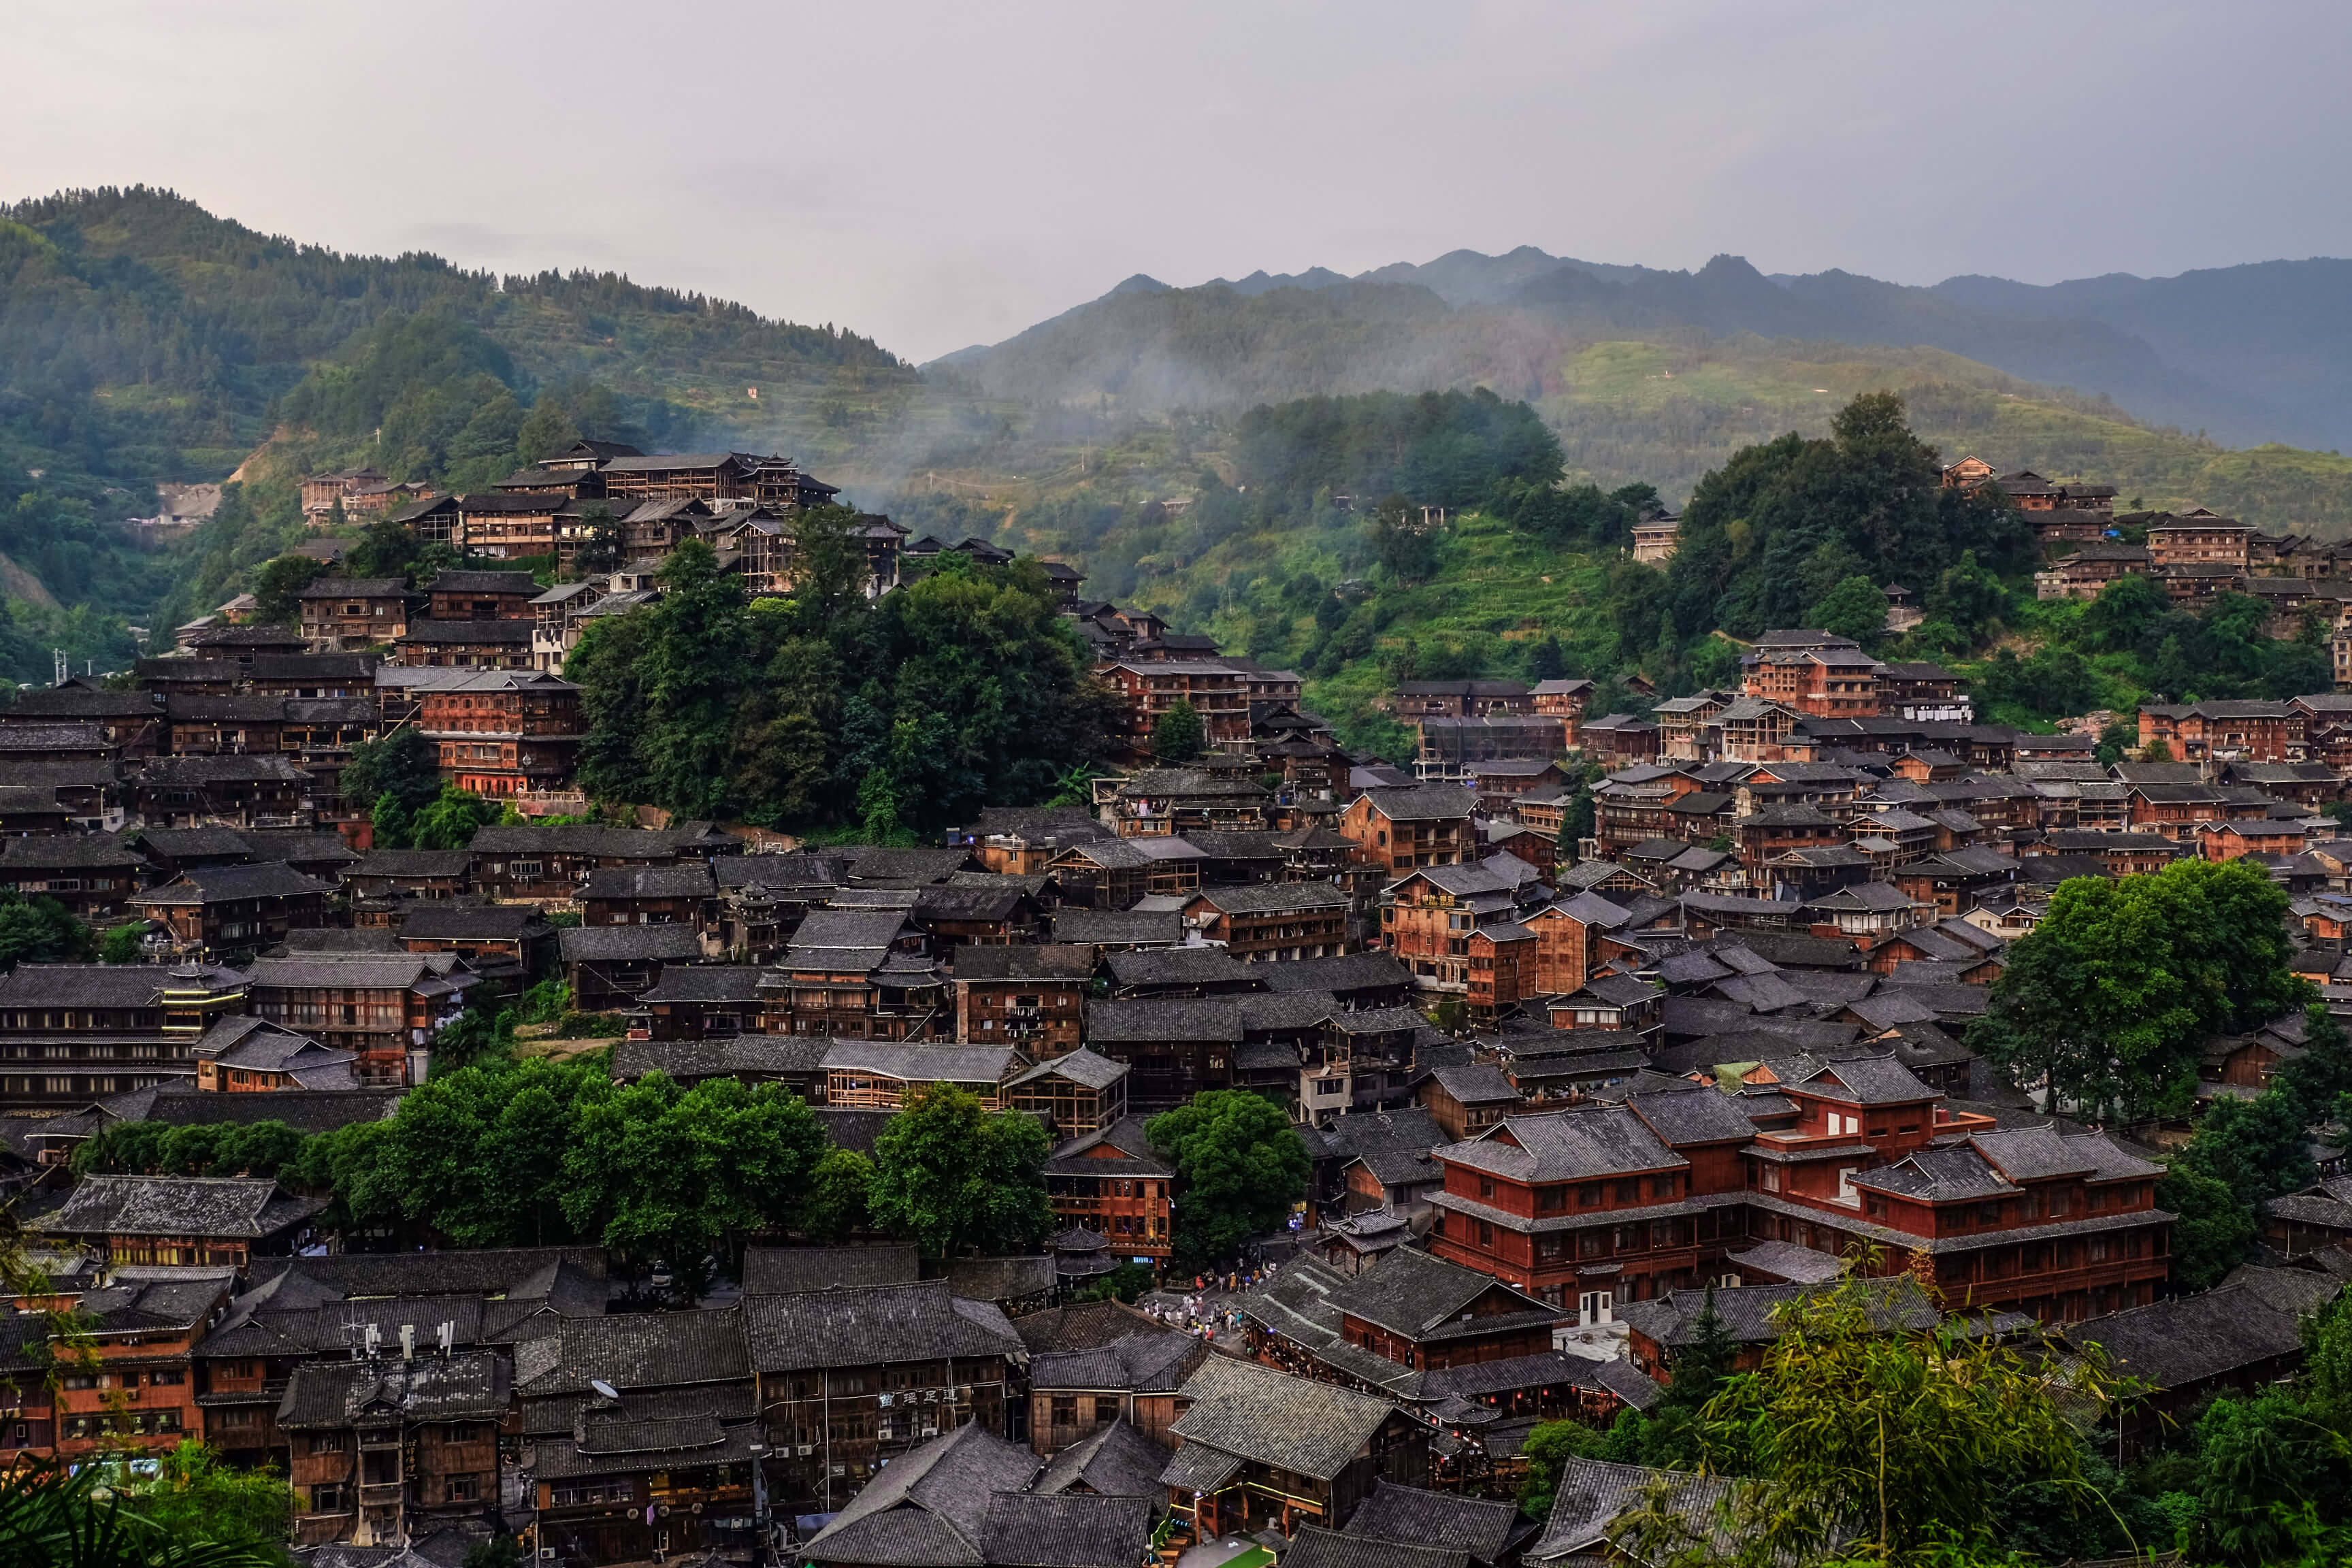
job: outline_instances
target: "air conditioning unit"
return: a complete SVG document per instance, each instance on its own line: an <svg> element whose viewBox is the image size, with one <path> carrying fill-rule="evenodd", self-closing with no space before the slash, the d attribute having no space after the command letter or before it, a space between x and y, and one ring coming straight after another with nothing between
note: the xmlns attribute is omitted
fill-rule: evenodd
<svg viewBox="0 0 2352 1568"><path fill-rule="evenodd" d="M925 1425L920 1430L920 1435L925 1437L933 1437L938 1436L939 1429L936 1425Z"/></svg>
<svg viewBox="0 0 2352 1568"><path fill-rule="evenodd" d="M797 1457L811 1457L814 1450L814 1445L804 1443L797 1446L796 1452Z"/></svg>
<svg viewBox="0 0 2352 1568"><path fill-rule="evenodd" d="M890 1408L894 1402L894 1395L887 1392L878 1395L878 1406L882 1408Z"/></svg>

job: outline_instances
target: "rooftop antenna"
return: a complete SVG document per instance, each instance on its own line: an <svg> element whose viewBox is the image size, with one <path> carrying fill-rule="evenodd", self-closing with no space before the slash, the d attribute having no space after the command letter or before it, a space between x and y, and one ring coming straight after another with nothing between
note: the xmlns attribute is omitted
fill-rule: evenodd
<svg viewBox="0 0 2352 1568"><path fill-rule="evenodd" d="M604 1399L617 1402L621 1397L617 1390L608 1383L600 1379L591 1379L592 1390Z"/></svg>
<svg viewBox="0 0 2352 1568"><path fill-rule="evenodd" d="M69 661L66 653L62 648L53 648L53 654L56 685L61 687L70 679Z"/></svg>
<svg viewBox="0 0 2352 1568"><path fill-rule="evenodd" d="M382 1336L379 1325L372 1322L366 1325L364 1339L366 1353L371 1359L380 1352Z"/></svg>

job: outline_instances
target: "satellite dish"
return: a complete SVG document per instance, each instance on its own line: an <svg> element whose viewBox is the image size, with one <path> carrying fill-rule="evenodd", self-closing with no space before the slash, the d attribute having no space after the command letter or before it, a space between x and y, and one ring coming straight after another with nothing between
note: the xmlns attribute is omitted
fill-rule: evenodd
<svg viewBox="0 0 2352 1568"><path fill-rule="evenodd" d="M591 1380L591 1387L598 1395L609 1400L618 1401L621 1397L617 1390L603 1380Z"/></svg>

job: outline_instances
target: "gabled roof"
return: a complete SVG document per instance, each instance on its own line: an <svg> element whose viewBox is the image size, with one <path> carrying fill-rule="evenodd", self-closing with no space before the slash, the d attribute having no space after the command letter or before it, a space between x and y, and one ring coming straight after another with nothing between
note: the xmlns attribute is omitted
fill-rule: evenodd
<svg viewBox="0 0 2352 1568"><path fill-rule="evenodd" d="M1474 1138L1441 1150L1443 1159L1523 1182L1559 1182L1687 1167L1688 1161L1672 1150L1632 1110L1620 1107L1599 1107L1508 1118Z"/></svg>
<svg viewBox="0 0 2352 1568"><path fill-rule="evenodd" d="M1031 1455L972 1421L894 1460L805 1544L803 1554L820 1562L884 1565L892 1568L981 1568L992 1561L982 1550L983 1532L993 1494L1016 1492L1028 1484L1038 1466Z"/></svg>
<svg viewBox="0 0 2352 1568"><path fill-rule="evenodd" d="M62 1205L40 1224L52 1234L97 1236L121 1235L259 1239L287 1229L324 1209L326 1200L290 1198L270 1178L94 1175L84 1178Z"/></svg>
<svg viewBox="0 0 2352 1568"><path fill-rule="evenodd" d="M742 1309L751 1363L763 1373L822 1367L929 1361L950 1357L985 1358L1015 1354L1024 1348L1003 1312L991 1304L953 1299L944 1279L919 1283L745 1298Z"/></svg>
<svg viewBox="0 0 2352 1568"><path fill-rule="evenodd" d="M1327 1481L1336 1477L1396 1409L1389 1401L1227 1357L1213 1355L1185 1384L1181 1393L1192 1405L1171 1428L1189 1450L1194 1447Z"/></svg>

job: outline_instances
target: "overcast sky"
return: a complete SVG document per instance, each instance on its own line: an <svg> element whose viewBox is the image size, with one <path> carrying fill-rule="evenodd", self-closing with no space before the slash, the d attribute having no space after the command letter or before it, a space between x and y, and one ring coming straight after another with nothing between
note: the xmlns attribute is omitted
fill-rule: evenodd
<svg viewBox="0 0 2352 1568"><path fill-rule="evenodd" d="M2339 79L2352 50L2352 5L2313 4L1717 4L1133 5L655 4L109 4L102 0L22 0L9 8L7 92L0 97L0 200L98 184L163 184L256 227L361 253L422 248L499 271L586 267L742 300L767 314L852 326L913 360L1007 336L1142 270L1174 284L1322 265L1343 270L1527 244L1593 260L1692 268L1727 250L1770 272L1843 268L1908 283L1977 271L2036 281L2352 252L2352 114Z"/></svg>

